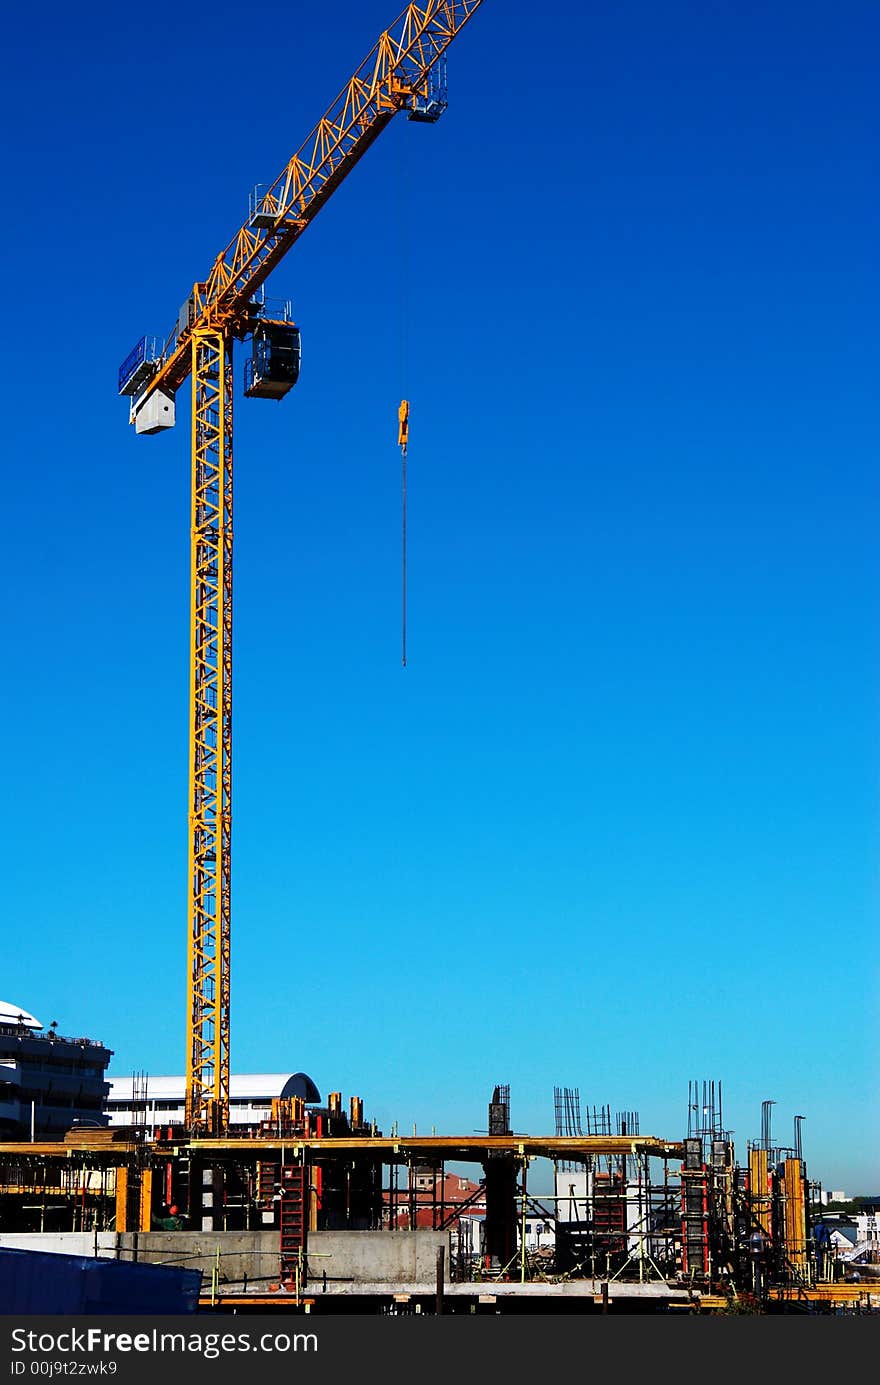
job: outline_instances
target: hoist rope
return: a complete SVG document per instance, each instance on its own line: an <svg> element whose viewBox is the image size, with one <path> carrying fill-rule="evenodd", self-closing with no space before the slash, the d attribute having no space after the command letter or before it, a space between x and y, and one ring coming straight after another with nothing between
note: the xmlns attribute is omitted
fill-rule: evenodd
<svg viewBox="0 0 880 1385"><path fill-rule="evenodd" d="M398 443L401 449L401 484L402 518L401 552L402 566L401 574L402 582L401 595L402 605L401 609L402 629L402 665L406 668L407 656L406 642L407 632L407 464L409 413L409 402L402 399L398 412Z"/></svg>

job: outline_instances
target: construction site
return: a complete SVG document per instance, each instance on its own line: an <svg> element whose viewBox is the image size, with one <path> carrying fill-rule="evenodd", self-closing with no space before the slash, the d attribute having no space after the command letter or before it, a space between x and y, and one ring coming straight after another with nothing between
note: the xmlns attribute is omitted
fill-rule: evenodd
<svg viewBox="0 0 880 1385"><path fill-rule="evenodd" d="M105 1074L111 1049L90 1039L64 1039L9 1006L0 1016L4 1063L0 1113L17 1108L0 1126L0 1247L200 1270L199 1313L377 1313L860 1313L880 1310L880 1241L871 1234L857 1262L834 1259L817 1233L815 1199L796 1118L790 1145L773 1132L766 1101L759 1131L738 1154L724 1119L720 1081L694 1081L671 1132L643 1133L637 1111L583 1105L578 1088L559 1086L553 1094L552 1134L527 1134L515 1128L516 1074L486 1074L487 1133L443 1135L376 1127L366 1098L296 1073L258 1118L231 1119L230 950L232 846L233 350L244 354L244 396L278 401L296 385L300 373L301 335L289 304L266 298L267 280L395 115L432 125L446 110L446 51L477 12L489 23L492 0L429 0L405 7L273 183L253 188L246 219L176 311L170 333L141 338L120 366L118 385L135 432L149 437L174 427L178 391L191 389L191 562L189 655L186 1087L179 1117L159 1118L147 1075L135 1075L120 1118L107 1115ZM396 401L402 496L402 662L406 664L406 497L410 404ZM74 1094L48 1116L50 1097L27 1073L56 1071L46 1090Z"/></svg>
<svg viewBox="0 0 880 1385"><path fill-rule="evenodd" d="M147 1077L134 1075L122 1125L81 1117L63 1134L47 1139L34 1124L31 1138L0 1143L0 1250L37 1251L201 1271L200 1310L344 1313L567 1312L871 1312L879 1306L880 1256L874 1221L858 1256L834 1257L818 1231L814 1194L801 1147L801 1116L795 1119L793 1146L785 1148L772 1136L770 1100L762 1105L760 1136L751 1141L742 1165L724 1125L720 1082L691 1083L686 1132L672 1139L640 1132L638 1112L582 1107L578 1088L556 1088L554 1134L534 1137L512 1129L509 1086L496 1084L487 1107L487 1135L439 1136L376 1129L360 1097L330 1091L325 1102L309 1077L297 1073L256 1124L240 1119L219 1131L155 1124ZM45 1036L8 1021L2 1032L7 1048L46 1045L61 1059L89 1042ZM535 1168L552 1168L553 1194L535 1190ZM22 1093L34 1092L23 1070L19 1078Z"/></svg>

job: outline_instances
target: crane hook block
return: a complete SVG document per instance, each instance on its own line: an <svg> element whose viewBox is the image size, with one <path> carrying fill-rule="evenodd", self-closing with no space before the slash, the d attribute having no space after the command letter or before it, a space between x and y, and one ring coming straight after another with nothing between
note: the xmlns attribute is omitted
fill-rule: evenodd
<svg viewBox="0 0 880 1385"><path fill-rule="evenodd" d="M408 400L402 400L399 407L398 414L399 425L398 444L401 448L406 449L408 445L409 415L410 408Z"/></svg>

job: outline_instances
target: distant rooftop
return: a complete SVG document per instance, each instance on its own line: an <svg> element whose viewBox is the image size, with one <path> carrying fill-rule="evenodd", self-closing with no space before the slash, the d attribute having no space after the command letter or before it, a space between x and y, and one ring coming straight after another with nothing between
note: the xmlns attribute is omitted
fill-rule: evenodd
<svg viewBox="0 0 880 1385"><path fill-rule="evenodd" d="M20 1007L5 1001L0 1001L0 1030L7 1045L10 1039L27 1040L28 1044L69 1045L99 1049L112 1053L101 1041L82 1036L68 1036L57 1033L57 1026L55 1022L45 1029L40 1020Z"/></svg>
<svg viewBox="0 0 880 1385"><path fill-rule="evenodd" d="M230 1100L235 1101L271 1101L273 1097L301 1095L310 1105L321 1101L321 1095L315 1084L306 1074L275 1073L271 1074L231 1074L230 1079ZM185 1102L185 1076L155 1076L146 1075L146 1102ZM134 1099L134 1075L123 1077L108 1076L110 1088L106 1103L131 1103Z"/></svg>
<svg viewBox="0 0 880 1385"><path fill-rule="evenodd" d="M0 1025L14 1027L20 1026L33 1030L42 1030L43 1026L41 1022L28 1012L13 1004L0 1000Z"/></svg>

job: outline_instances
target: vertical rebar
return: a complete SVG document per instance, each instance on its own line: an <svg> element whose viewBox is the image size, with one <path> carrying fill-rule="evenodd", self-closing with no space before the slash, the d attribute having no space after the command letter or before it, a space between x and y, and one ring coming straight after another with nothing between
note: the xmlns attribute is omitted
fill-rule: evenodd
<svg viewBox="0 0 880 1385"><path fill-rule="evenodd" d="M794 1119L795 1155L798 1160L802 1162L803 1156L802 1133L802 1124L805 1119L804 1115L796 1115Z"/></svg>

